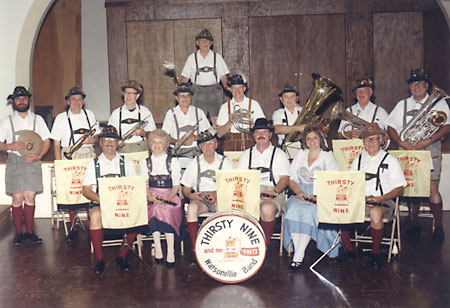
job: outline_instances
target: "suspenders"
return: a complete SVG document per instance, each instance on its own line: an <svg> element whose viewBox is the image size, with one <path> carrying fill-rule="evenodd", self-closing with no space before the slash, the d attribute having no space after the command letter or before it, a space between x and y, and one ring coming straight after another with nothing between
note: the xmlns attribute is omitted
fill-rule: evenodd
<svg viewBox="0 0 450 308"><path fill-rule="evenodd" d="M373 114L371 121L371 123L373 123L376 117L376 116L379 106L377 105ZM351 108L351 110L352 114L354 114L355 116L354 110L353 112L353 108ZM359 115L357 114L356 114L357 117Z"/></svg>
<svg viewBox="0 0 450 308"><path fill-rule="evenodd" d="M380 172L381 166L386 158L389 154L387 152L379 164L377 169L377 173L375 174L366 173L366 181L372 179L372 178L376 178L376 189L377 191L379 187L381 195L383 195L383 191L381 183L379 174ZM361 160L362 155L359 155L358 160L358 170L360 170Z"/></svg>
<svg viewBox="0 0 450 308"><path fill-rule="evenodd" d="M12 135L12 142L16 142L15 131L11 115L9 115L10 125L11 123ZM31 130L35 131L36 127L36 120L37 116L35 114L33 122L33 129Z"/></svg>
<svg viewBox="0 0 450 308"><path fill-rule="evenodd" d="M256 167L252 168L251 166L252 156L252 152L253 148L254 147L250 148L249 157L249 162L248 169L251 170L251 169L256 170L261 170L261 172L269 172L270 180L271 181L273 182L274 186L276 186L276 183L274 179L272 168L274 158L277 147L274 147L271 157L269 168L261 167Z"/></svg>
<svg viewBox="0 0 450 308"><path fill-rule="evenodd" d="M138 109L139 107L138 114L138 119L126 119L122 121L122 108L123 106L120 107L119 118L119 135L122 139L122 132L121 127L122 123L132 124L133 123L140 122L141 120L141 110L140 105L137 105Z"/></svg>
<svg viewBox="0 0 450 308"><path fill-rule="evenodd" d="M217 77L216 62L216 54L213 50L214 58L214 63L212 68L210 67L206 67L206 66L201 68L200 69L198 65L197 52L194 53L195 62L196 66L196 71L194 79L194 83L196 83L197 76L201 73L199 72L204 72L206 73L212 70L215 77L216 82L217 81Z"/></svg>
<svg viewBox="0 0 450 308"><path fill-rule="evenodd" d="M196 186L197 190L195 191L199 192L200 190L200 188L199 188L202 175L200 171L200 163L199 156L196 156L197 164L197 184ZM226 156L222 156L222 158L220 164L218 168L218 170L221 170L222 168L225 157ZM215 171L211 170L206 170L208 171L212 171L211 173Z"/></svg>
<svg viewBox="0 0 450 308"><path fill-rule="evenodd" d="M177 118L175 114L174 108L171 109L173 115L176 127L177 136L177 140L180 139L180 132L181 132ZM199 122L198 109L199 108L195 107L195 111L196 123L198 123ZM200 132L200 124L199 127L197 129L197 134L201 133Z"/></svg>
<svg viewBox="0 0 450 308"><path fill-rule="evenodd" d="M95 169L97 185L97 194L99 190L98 185L98 178L107 177L124 177L125 175L125 167L124 156L120 155L120 161L119 159L120 169L120 174L110 174L102 176L100 174L100 165L97 158L94 159Z"/></svg>
<svg viewBox="0 0 450 308"><path fill-rule="evenodd" d="M75 143L74 138L74 133L80 132L79 133L83 134L91 127L89 118L88 117L86 110L83 107L82 110L84 111L88 125L88 129L85 131L83 132L81 131L85 129L79 129L74 132L73 129L71 121L69 115L69 110L67 110L67 117L71 134L69 142L69 147L71 143L73 144Z"/></svg>

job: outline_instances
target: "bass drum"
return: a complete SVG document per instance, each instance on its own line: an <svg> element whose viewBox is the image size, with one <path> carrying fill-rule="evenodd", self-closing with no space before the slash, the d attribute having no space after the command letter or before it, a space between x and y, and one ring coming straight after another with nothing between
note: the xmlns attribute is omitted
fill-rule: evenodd
<svg viewBox="0 0 450 308"><path fill-rule="evenodd" d="M259 223L250 215L242 211L230 210L226 210L215 214L207 218L202 225L198 233L195 248L195 253L197 261L201 269L211 278L224 283L238 283L247 280L255 275L264 263L266 252L265 238L263 230Z"/></svg>

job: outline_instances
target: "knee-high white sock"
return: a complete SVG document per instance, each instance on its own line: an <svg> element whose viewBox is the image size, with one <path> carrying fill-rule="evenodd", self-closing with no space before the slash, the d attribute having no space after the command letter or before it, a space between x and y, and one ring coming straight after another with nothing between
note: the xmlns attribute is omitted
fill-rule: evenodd
<svg viewBox="0 0 450 308"><path fill-rule="evenodd" d="M302 262L304 258L305 252L311 238L309 235L305 234L295 233L291 233L292 240L294 245L294 252L293 261L296 262Z"/></svg>
<svg viewBox="0 0 450 308"><path fill-rule="evenodd" d="M155 251L155 258L160 259L164 258L163 257L163 254L161 245L160 232L157 231L152 233L154 243Z"/></svg>
<svg viewBox="0 0 450 308"><path fill-rule="evenodd" d="M165 233L167 246L167 262L171 263L175 262L174 242L174 234L172 233Z"/></svg>

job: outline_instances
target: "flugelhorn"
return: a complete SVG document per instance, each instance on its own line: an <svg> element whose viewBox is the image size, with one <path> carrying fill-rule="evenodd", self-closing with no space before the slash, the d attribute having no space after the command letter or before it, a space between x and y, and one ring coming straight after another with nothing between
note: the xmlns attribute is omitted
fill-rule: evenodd
<svg viewBox="0 0 450 308"><path fill-rule="evenodd" d="M147 118L148 118L151 116L149 115L137 123L129 130L122 136L122 140L118 143L118 147L122 148L125 144L125 141L131 138L136 130L143 128L148 124Z"/></svg>
<svg viewBox="0 0 450 308"><path fill-rule="evenodd" d="M72 160L72 157L75 152L81 147L86 139L93 136L95 134L96 130L97 129L93 127L97 125L97 122L90 127L88 131L83 134L72 147L70 147L68 152L65 152L63 153L65 157L69 160Z"/></svg>
<svg viewBox="0 0 450 308"><path fill-rule="evenodd" d="M447 119L445 112L436 110L431 110L438 101L443 98L449 96L446 92L435 86L434 86L430 95L422 106L402 130L399 136L402 141L406 141L415 146L420 140L430 138L440 127L446 123Z"/></svg>
<svg viewBox="0 0 450 308"><path fill-rule="evenodd" d="M344 132L346 128L350 126L354 129L361 130L365 127L371 123L354 115L350 112L345 109L342 105L342 101L338 101L334 106L330 115L330 121L339 120L343 120L349 122L344 125L342 131ZM381 147L385 150L389 147L390 139L386 139L381 143ZM352 139L347 137L343 132L342 134L345 139Z"/></svg>
<svg viewBox="0 0 450 308"><path fill-rule="evenodd" d="M199 124L202 119L199 119L191 129L183 135L180 139L176 141L172 150L172 153L174 154L178 153L177 152L180 148L195 132L199 128Z"/></svg>

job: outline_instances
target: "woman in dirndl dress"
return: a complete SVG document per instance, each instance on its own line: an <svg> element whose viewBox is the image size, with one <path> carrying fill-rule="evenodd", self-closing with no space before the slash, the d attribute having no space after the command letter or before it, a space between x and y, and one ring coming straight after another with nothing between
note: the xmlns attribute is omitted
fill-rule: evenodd
<svg viewBox="0 0 450 308"><path fill-rule="evenodd" d="M185 219L184 210L178 193L180 185L181 169L177 159L166 153L170 142L170 136L161 129L157 129L151 132L148 140L151 153L150 157L140 162L141 174L145 176L148 183L147 197L148 201L148 213L150 233L153 237L155 249L155 262L158 264L163 264L163 254L161 244L161 233L165 233L167 246L167 256L166 261L168 267L174 267L175 263L174 241L181 241L183 238L184 223Z"/></svg>
<svg viewBox="0 0 450 308"><path fill-rule="evenodd" d="M304 131L302 137L302 149L298 152L291 165L289 186L294 193L286 202L284 233L283 244L287 250L291 239L294 247L294 254L288 269L295 271L299 269L303 261L305 251L311 238L315 241L318 249L325 253L331 247L336 236L336 231L323 229L318 227L317 207L313 193L315 174L316 171L333 171L338 170L337 162L332 152L325 151L326 147L326 142L322 133L317 126L308 126ZM330 252L329 256L333 258L337 257L337 249Z"/></svg>

